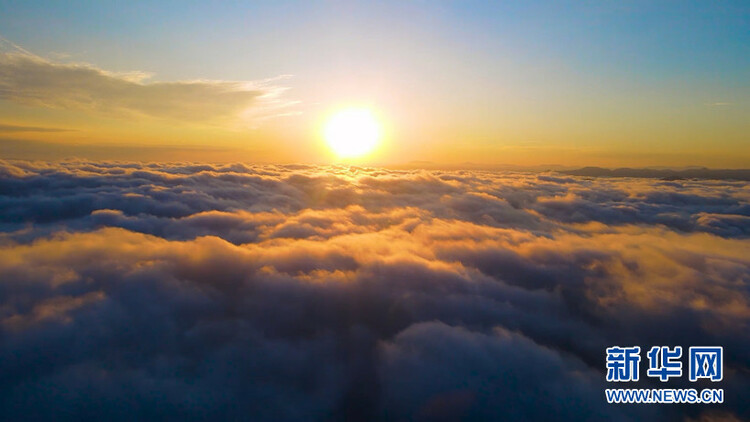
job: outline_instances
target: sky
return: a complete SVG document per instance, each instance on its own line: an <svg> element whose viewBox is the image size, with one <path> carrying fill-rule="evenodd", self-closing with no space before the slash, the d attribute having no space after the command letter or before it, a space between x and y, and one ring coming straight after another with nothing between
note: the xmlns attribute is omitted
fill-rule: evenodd
<svg viewBox="0 0 750 422"><path fill-rule="evenodd" d="M413 162L533 165L674 166L747 167L750 101L750 7L743 1L709 2L336 2L0 2L0 34L4 39L3 85L0 97L5 155L56 155L80 152L93 157L122 154L135 157L224 160L233 158L258 162L336 162L319 134L327 116L344 107L363 107L373 111L383 129L380 145L373 153L356 161L367 164L401 164ZM195 81L246 82L246 86L213 86L187 95L178 85L168 92L152 85ZM34 73L6 56L18 47L37 57L38 79L20 78ZM68 80L64 72L78 66L117 80ZM107 84L125 78L132 86L107 91ZM227 103L219 92L245 90ZM178 104L182 111L160 111ZM39 126L66 131L38 131Z"/></svg>

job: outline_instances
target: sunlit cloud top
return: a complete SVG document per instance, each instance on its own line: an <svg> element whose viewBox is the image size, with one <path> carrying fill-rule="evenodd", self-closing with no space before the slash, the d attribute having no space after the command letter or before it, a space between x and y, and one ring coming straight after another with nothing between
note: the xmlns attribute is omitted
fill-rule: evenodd
<svg viewBox="0 0 750 422"><path fill-rule="evenodd" d="M252 414L256 421L328 420L328 415L346 414L350 420L454 420L550 420L677 421L742 420L748 416L750 321L750 197L747 181L596 178L547 173L460 171L402 171L344 166L97 162L72 160L55 163L0 160L0 266L0 386L0 403L7 420L54 419L62 414L73 419L159 419L162 415L237 420ZM724 403L716 420L717 406L607 405L604 349L614 344L718 344L724 346ZM683 377L666 383L643 375L638 388L703 388ZM124 396L135 404L123 408Z"/></svg>

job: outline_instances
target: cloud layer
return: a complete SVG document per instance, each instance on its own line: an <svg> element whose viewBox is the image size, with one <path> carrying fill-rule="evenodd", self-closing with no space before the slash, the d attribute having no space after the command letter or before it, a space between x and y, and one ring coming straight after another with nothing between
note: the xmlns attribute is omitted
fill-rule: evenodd
<svg viewBox="0 0 750 422"><path fill-rule="evenodd" d="M5 133L24 132L63 132L70 131L70 129L57 128L51 127L44 127L28 126L16 125L4 124L0 123L0 133L7 132Z"/></svg>
<svg viewBox="0 0 750 422"><path fill-rule="evenodd" d="M0 99L36 106L81 110L121 117L146 117L212 124L236 124L241 121L266 117L280 113L279 109L289 104L279 97L285 89L275 85L273 80L265 81L228 81L204 80L165 82L147 82L151 75L141 72L113 73L85 64L58 63L39 57L6 42L7 46L0 51Z"/></svg>
<svg viewBox="0 0 750 422"><path fill-rule="evenodd" d="M4 162L0 166L0 261L0 405L7 419L132 419L375 420L673 420L750 416L744 403L750 384L750 323L750 186L745 182L688 180L594 179L550 174L400 171L342 167L98 163L69 161L60 163ZM617 344L662 345L722 345L725 349L725 406L607 406L604 399L604 348ZM644 376L640 386L661 386ZM696 387L676 380L669 387Z"/></svg>

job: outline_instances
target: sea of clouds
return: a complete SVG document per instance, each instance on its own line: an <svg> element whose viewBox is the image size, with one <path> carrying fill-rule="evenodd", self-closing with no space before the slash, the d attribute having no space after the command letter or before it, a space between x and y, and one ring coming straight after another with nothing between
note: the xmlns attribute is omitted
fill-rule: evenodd
<svg viewBox="0 0 750 422"><path fill-rule="evenodd" d="M576 177L547 173L404 171L349 167L92 162L73 160L53 163L0 160L0 420L269 420L738 420L750 418L750 182ZM605 348L615 345L724 346L724 377L722 383L689 383L686 376L665 384L643 376L638 384L613 385L605 382ZM603 389L635 386L646 388L724 388L724 405L608 405Z"/></svg>

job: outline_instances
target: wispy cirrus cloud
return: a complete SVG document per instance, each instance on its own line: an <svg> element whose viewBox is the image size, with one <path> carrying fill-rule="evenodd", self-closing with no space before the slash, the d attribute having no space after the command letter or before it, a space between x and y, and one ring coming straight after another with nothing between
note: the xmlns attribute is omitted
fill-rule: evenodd
<svg viewBox="0 0 750 422"><path fill-rule="evenodd" d="M0 52L0 99L41 107L72 109L98 113L119 117L147 117L217 125L250 124L255 120L288 113L288 107L295 102L281 98L286 88L277 84L283 77L254 81L198 80L180 81L151 81L152 75L147 72L111 72L89 64L59 62L37 56L6 40L2 40Z"/></svg>
<svg viewBox="0 0 750 422"><path fill-rule="evenodd" d="M58 128L52 127L48 127L28 126L20 125L4 124L0 123L0 132L12 133L21 132L63 132L74 131L74 129Z"/></svg>

